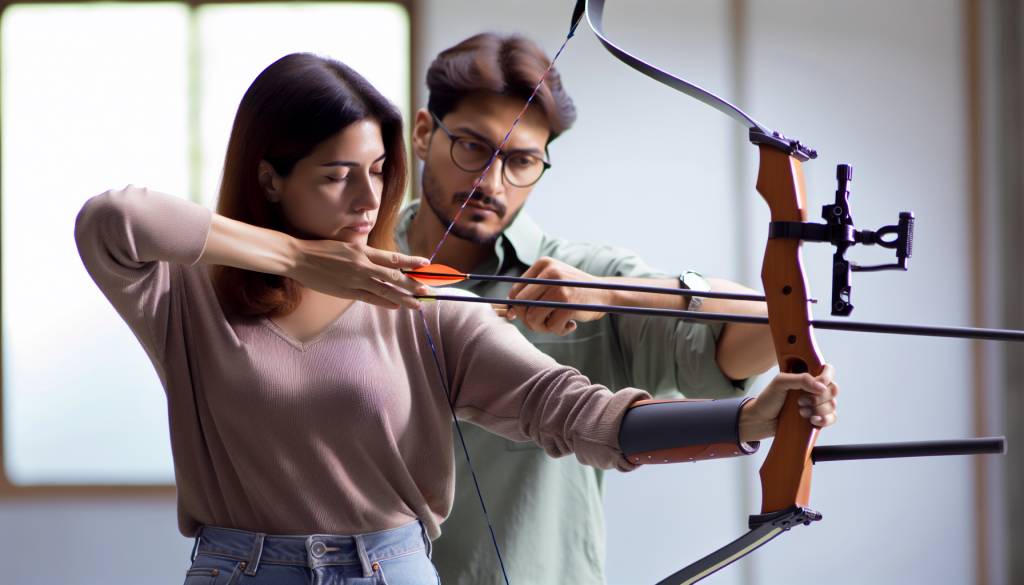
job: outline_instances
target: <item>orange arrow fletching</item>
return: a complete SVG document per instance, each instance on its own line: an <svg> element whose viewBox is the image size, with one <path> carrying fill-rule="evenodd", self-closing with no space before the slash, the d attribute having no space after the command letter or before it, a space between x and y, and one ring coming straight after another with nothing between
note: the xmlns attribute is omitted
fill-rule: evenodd
<svg viewBox="0 0 1024 585"><path fill-rule="evenodd" d="M439 287L454 284L465 280L466 275L448 266L440 264L430 264L414 270L406 271L405 274L416 281L429 286Z"/></svg>

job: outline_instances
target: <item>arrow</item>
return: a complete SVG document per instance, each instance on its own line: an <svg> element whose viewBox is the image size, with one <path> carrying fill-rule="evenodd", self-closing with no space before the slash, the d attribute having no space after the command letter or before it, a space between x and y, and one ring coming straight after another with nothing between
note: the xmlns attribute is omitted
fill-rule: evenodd
<svg viewBox="0 0 1024 585"><path fill-rule="evenodd" d="M600 281L583 281L490 275L463 273L443 264L430 264L419 269L411 270L403 270L403 273L420 283L436 287L451 285L468 280L502 282L610 290L616 290L693 297L699 297L763 302L767 301L763 295L712 291L696 291L688 289L660 287ZM813 298L808 302L817 302Z"/></svg>
<svg viewBox="0 0 1024 585"><path fill-rule="evenodd" d="M671 309L547 301L452 295L415 295L416 299L481 303L513 306L527 306L606 313L669 317L698 321L728 322L769 325L769 317ZM1024 342L1024 331L980 328L924 326L919 325L822 320L813 320L809 323L816 329L957 338L968 338Z"/></svg>

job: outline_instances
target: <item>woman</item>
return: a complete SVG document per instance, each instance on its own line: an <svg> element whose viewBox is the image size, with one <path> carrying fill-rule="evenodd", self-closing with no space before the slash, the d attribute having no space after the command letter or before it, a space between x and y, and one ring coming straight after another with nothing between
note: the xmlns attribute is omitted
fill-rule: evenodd
<svg viewBox="0 0 1024 585"><path fill-rule="evenodd" d="M515 440L533 440L557 457L573 451L581 462L604 468L632 469L620 451L618 440L635 434L625 413L648 394L632 388L614 394L549 359L483 306L453 303L420 305L411 295L427 292L398 269L421 267L427 260L387 252L406 174L400 115L366 80L339 62L307 54L293 54L276 61L257 77L239 106L228 147L217 214L177 198L132 187L95 196L83 207L75 228L83 264L149 353L167 393L182 534L197 537L197 551L186 582L309 583L436 583L428 549L450 507L453 471L449 398L459 416ZM810 402L804 414L821 427L834 422L834 387L829 369L819 378L780 375L758 399L718 405L719 429L735 443L769 437L787 388L804 389Z"/></svg>

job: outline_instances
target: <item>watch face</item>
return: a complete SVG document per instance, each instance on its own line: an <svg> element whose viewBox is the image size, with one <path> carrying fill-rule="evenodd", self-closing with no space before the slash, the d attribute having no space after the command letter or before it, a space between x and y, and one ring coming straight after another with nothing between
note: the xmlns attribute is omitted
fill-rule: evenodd
<svg viewBox="0 0 1024 585"><path fill-rule="evenodd" d="M699 274L692 272L686 272L681 275L680 280L687 289L696 291L705 292L709 291L711 287L707 281Z"/></svg>

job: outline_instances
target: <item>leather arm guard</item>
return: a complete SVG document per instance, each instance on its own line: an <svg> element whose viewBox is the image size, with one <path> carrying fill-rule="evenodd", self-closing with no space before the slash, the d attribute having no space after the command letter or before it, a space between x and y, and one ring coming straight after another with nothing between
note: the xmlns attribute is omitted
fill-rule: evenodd
<svg viewBox="0 0 1024 585"><path fill-rule="evenodd" d="M739 419L742 405L751 398L716 400L642 400L632 405L623 418L619 433L620 448L629 462L637 464L655 464L685 462L748 455L757 451L760 442L743 443L739 439Z"/></svg>

